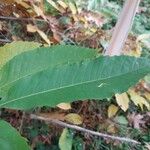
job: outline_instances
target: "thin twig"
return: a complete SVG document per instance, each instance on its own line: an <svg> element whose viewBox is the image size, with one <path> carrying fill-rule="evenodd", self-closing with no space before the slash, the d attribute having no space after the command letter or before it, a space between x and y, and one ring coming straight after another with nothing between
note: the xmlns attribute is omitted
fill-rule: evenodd
<svg viewBox="0 0 150 150"><path fill-rule="evenodd" d="M22 135L22 133L23 128L25 117L26 119L26 112L24 110L23 112L20 124L19 131Z"/></svg>
<svg viewBox="0 0 150 150"><path fill-rule="evenodd" d="M30 117L31 119L35 119L44 121L59 125L63 127L74 129L78 131L85 132L89 134L90 134L101 137L105 138L109 138L115 140L117 140L123 142L127 142L136 144L140 144L141 143L137 141L129 138L123 137L114 136L102 133L101 133L94 131L84 128L81 127L76 125L72 125L58 120L54 119L47 118L42 116L34 115L36 114L31 114Z"/></svg>
<svg viewBox="0 0 150 150"><path fill-rule="evenodd" d="M48 22L43 19L29 18L19 18L7 16L0 16L0 19L6 20L10 20L23 21L35 21L46 22Z"/></svg>
<svg viewBox="0 0 150 150"><path fill-rule="evenodd" d="M0 42L7 43L13 42L10 40L4 39L0 39Z"/></svg>

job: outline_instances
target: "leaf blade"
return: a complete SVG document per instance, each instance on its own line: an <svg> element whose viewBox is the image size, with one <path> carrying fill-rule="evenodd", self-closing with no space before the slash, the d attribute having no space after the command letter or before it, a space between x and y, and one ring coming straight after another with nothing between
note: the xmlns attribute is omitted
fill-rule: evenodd
<svg viewBox="0 0 150 150"><path fill-rule="evenodd" d="M83 48L84 47L79 47L68 45L62 46L64 45L58 45L50 47L44 48L38 48L33 50L29 52L22 53L22 54L15 57L6 64L0 71L0 90L1 90L7 86L7 87L14 82L22 78L40 71L45 69L48 68L57 66L61 64L79 62L84 60L85 59L93 58L96 57L97 53L97 51L93 49Z"/></svg>
<svg viewBox="0 0 150 150"><path fill-rule="evenodd" d="M6 46L0 47L0 68L10 60L17 55L22 53L23 52L31 50L36 48L40 46L41 44L34 42L30 42L16 41L18 42L13 42L9 44L4 45Z"/></svg>
<svg viewBox="0 0 150 150"><path fill-rule="evenodd" d="M71 150L72 149L73 139L73 134L70 132L72 131L70 131L66 128L65 128L62 133L59 140L59 148L62 150Z"/></svg>
<svg viewBox="0 0 150 150"><path fill-rule="evenodd" d="M23 150L31 150L29 146L27 145L27 141L22 137L21 136L10 124L4 121L0 120L0 149L7 150L13 149L14 150L22 149Z"/></svg>
<svg viewBox="0 0 150 150"><path fill-rule="evenodd" d="M53 107L62 102L71 102L76 100L93 99L101 99L111 97L113 94L125 92L129 87L133 85L140 79L146 75L149 71L150 66L149 65L149 60L142 58L136 58L128 56L118 56L110 57L104 56L98 58L94 60L89 60L79 63L68 65L62 65L58 67L50 68L32 75L20 80L13 84L9 90L7 95L0 102L0 107L5 107L19 109L27 109L39 106L49 106Z"/></svg>

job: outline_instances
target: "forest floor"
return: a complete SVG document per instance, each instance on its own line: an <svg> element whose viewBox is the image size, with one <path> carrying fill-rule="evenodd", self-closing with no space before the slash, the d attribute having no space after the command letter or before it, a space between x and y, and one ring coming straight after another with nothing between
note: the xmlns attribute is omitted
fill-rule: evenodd
<svg viewBox="0 0 150 150"><path fill-rule="evenodd" d="M6 109L2 109L0 116L1 118L10 122L15 128L19 130L22 135L27 138L32 148L36 150L59 150L58 144L64 133L64 129L58 125L56 125L37 120L34 120L28 117L30 113L37 113L50 118L51 119L56 119L80 126L95 131L112 135L131 138L141 143L139 145L101 137L93 136L89 134L70 129L68 129L69 138L71 138L72 149L77 150L130 150L150 150L150 76L145 76L136 86L132 87L126 92L120 95L115 95L111 98L97 101L93 100L78 101L68 104L62 104L55 108L45 107L39 108L25 112ZM32 41L40 43L43 45L48 45L65 44L78 45L91 48L99 49L99 53L102 53L109 43L118 15L122 7L123 1L112 0L110 1L103 1L94 0L86 2L74 1L59 1L53 3L45 0L19 0L0 0L0 46L16 41ZM146 0L141 2L140 6L137 13L132 30L129 35L123 50L124 54L138 57L143 56L149 57L150 51L150 0Z"/></svg>

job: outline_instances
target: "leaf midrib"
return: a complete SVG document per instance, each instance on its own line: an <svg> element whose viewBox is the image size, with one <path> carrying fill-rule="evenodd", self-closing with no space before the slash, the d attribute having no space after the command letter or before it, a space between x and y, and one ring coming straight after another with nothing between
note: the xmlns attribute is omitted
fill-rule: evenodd
<svg viewBox="0 0 150 150"><path fill-rule="evenodd" d="M57 67L60 65L65 65L69 62L62 62L64 63L60 63L56 65L50 67L50 66L47 67L43 69L43 68L37 71L33 72L32 72L21 77L16 79L17 80L14 80L1 86L0 85L0 89L4 88L10 85L19 80L27 77L31 75L33 75L37 73L48 69L48 68L52 68ZM82 62L84 60L93 60L93 58L95 58L99 55L97 54L96 53L96 49L95 51L95 55L93 52L94 55L90 58L91 57L84 59L86 58L81 59L80 62ZM78 62L70 62L70 64L74 64ZM89 50L91 49L89 48L85 48ZM54 52L54 48L53 50L50 52ZM67 45L68 49L70 46ZM57 45L55 46L59 46L61 45ZM53 47L55 47L54 45ZM38 47L37 49L39 49Z"/></svg>
<svg viewBox="0 0 150 150"><path fill-rule="evenodd" d="M71 84L68 86L63 86L58 88L47 90L40 92L32 94L25 96L23 96L19 98L14 99L10 101L4 103L0 105L0 107L15 101L30 97L41 94L50 92L58 90L65 88L72 87L83 84L95 82L99 80L105 80L111 78L111 77L106 77L108 78L103 78L95 80L88 81L80 83L74 84L71 85ZM124 75L128 75L127 74L135 72L139 70L140 69L135 69L137 70L126 72L128 73L125 73L114 76L112 77L114 78ZM146 67L141 67L140 70L144 68Z"/></svg>
<svg viewBox="0 0 150 150"><path fill-rule="evenodd" d="M47 68L42 69L28 74L16 79L17 80L10 81L12 82L7 83L0 87L0 89L4 88L4 87L9 85L17 81L27 77L33 75L37 73L48 69L49 68L51 67L47 67ZM58 65L59 65L59 64L58 63ZM56 66L55 65L55 67L56 67ZM52 66L52 68L53 68L53 67Z"/></svg>

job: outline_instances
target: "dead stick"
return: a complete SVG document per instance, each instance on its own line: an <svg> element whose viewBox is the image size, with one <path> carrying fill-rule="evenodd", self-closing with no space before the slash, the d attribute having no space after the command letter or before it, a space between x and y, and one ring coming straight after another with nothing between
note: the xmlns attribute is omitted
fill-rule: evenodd
<svg viewBox="0 0 150 150"><path fill-rule="evenodd" d="M13 42L11 40L1 39L0 38L0 42L4 43L8 43Z"/></svg>
<svg viewBox="0 0 150 150"><path fill-rule="evenodd" d="M36 114L31 114L30 117L31 119L35 119L44 121L59 125L63 127L69 128L72 129L83 132L97 136L105 138L109 138L115 140L117 140L123 142L127 142L136 144L140 144L141 143L137 141L129 138L114 136L102 133L101 133L94 131L84 128L81 127L76 125L72 125L58 120L54 119L47 118L42 116L34 115Z"/></svg>
<svg viewBox="0 0 150 150"><path fill-rule="evenodd" d="M20 124L19 131L22 135L22 133L23 127L26 116L26 112L24 110L23 112Z"/></svg>
<svg viewBox="0 0 150 150"><path fill-rule="evenodd" d="M48 22L42 19L30 18L19 18L6 16L0 16L0 19L6 20L10 20L23 21L35 21L46 22Z"/></svg>

